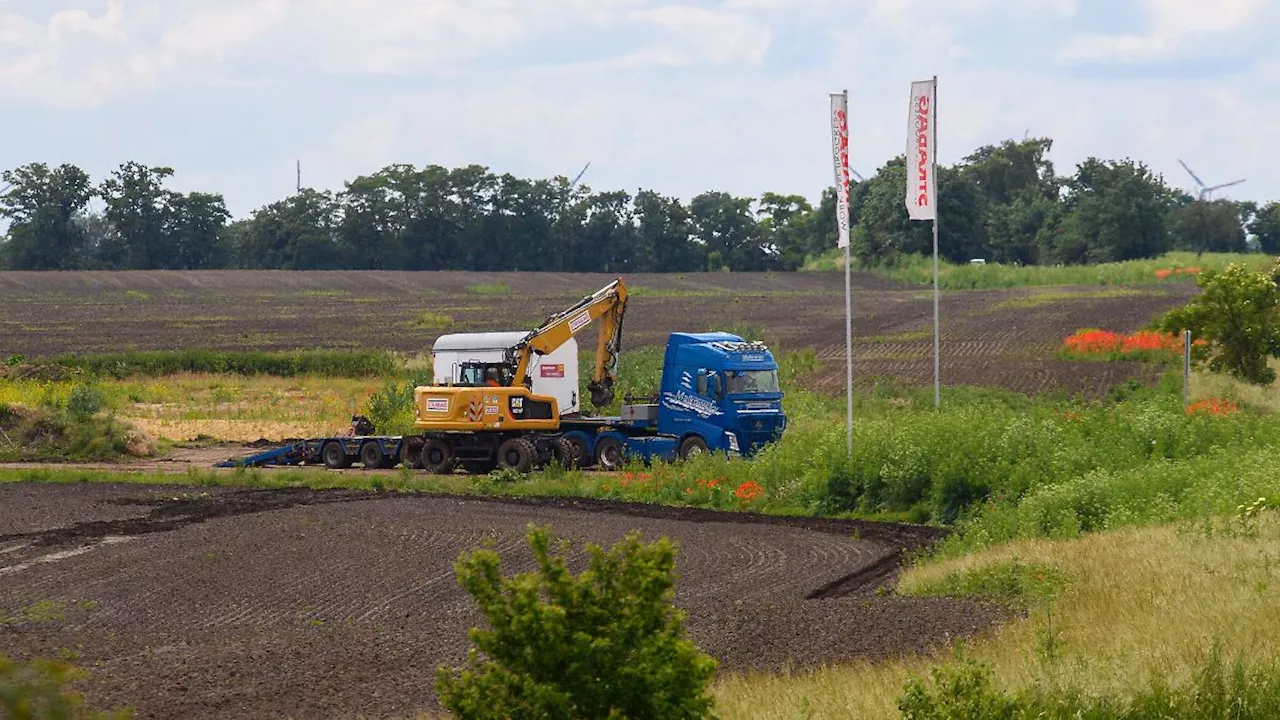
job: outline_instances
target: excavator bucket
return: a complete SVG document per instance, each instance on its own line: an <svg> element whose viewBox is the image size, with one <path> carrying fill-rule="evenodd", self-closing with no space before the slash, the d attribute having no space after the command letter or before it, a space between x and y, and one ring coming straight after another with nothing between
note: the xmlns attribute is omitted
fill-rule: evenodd
<svg viewBox="0 0 1280 720"><path fill-rule="evenodd" d="M594 406L598 408L607 406L612 404L615 396L612 378L605 378L602 382L598 383L592 382L587 385L591 395L591 401Z"/></svg>

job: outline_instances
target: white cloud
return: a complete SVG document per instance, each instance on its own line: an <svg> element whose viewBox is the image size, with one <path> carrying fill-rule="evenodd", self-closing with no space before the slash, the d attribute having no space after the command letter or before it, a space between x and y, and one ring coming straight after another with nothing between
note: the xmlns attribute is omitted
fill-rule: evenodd
<svg viewBox="0 0 1280 720"><path fill-rule="evenodd" d="M1081 57L1147 59L1181 53L1194 33L1211 30L1226 44L1260 23L1259 0L1225 0L1214 5L1136 0L1151 19L1142 34L1070 39L1077 0L707 0L697 4L668 0L164 0L67 0L81 9L24 16L0 13L0 97L8 117L39 124L51 108L76 108L75 114L54 113L71 127L95 126L103 115L113 119L112 131L73 137L35 134L18 152L84 163L97 177L135 153L177 169L179 183L223 191L240 216L290 192L294 158L302 157L305 184L329 189L390 163L487 164L495 171L535 177L573 174L591 159L586 184L601 189L645 187L686 198L710 188L754 196L768 189L816 196L830 181L826 92L847 87L851 95L852 166L867 175L905 146L907 82L939 75L941 161L953 163L980 145L1030 133L1055 138L1053 158L1064 174L1086 156L1142 158L1175 183L1185 177L1175 159L1181 156L1209 181L1251 178L1228 197L1280 197L1280 180L1254 148L1280 144L1280 125L1268 121L1280 111L1280 58L1273 49L1236 75L1156 78L1077 76L1051 63L1062 46ZM174 108L182 98L202 98L208 107L155 122L155 107Z"/></svg>
<svg viewBox="0 0 1280 720"><path fill-rule="evenodd" d="M1197 33L1220 33L1240 28L1266 7L1268 0L1214 0L1208 3L1201 0L1139 0L1150 20L1152 30L1142 35L1088 35L1077 37L1063 49L1059 59L1065 62L1110 60L1137 61L1168 57L1181 48L1189 37Z"/></svg>
<svg viewBox="0 0 1280 720"><path fill-rule="evenodd" d="M668 52L685 56L690 64L700 59L719 64L743 62L756 67L762 64L770 42L770 30L764 23L740 13L685 6L667 6L631 11L630 18L635 21L657 25L667 30L668 38L665 48Z"/></svg>

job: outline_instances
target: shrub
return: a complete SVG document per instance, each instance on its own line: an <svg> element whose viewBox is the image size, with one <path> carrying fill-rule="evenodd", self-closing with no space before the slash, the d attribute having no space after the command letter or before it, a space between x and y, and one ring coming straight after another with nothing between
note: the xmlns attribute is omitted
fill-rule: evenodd
<svg viewBox="0 0 1280 720"><path fill-rule="evenodd" d="M32 720L72 718L113 719L123 720L132 716L125 708L108 713L88 711L81 695L65 688L67 684L81 678L84 673L65 663L44 660L27 663L16 662L0 654L0 717L16 720Z"/></svg>
<svg viewBox="0 0 1280 720"><path fill-rule="evenodd" d="M426 372L415 375L403 383L392 380L384 382L383 388L371 395L364 413L373 424L377 433L387 435L400 435L412 433L414 426L414 391L417 386L431 384L433 374Z"/></svg>
<svg viewBox="0 0 1280 720"><path fill-rule="evenodd" d="M486 548L463 554L455 565L458 583L474 597L490 629L473 628L469 635L474 644L465 669L439 668L436 686L443 705L460 718L692 718L709 716L714 702L707 689L718 664L683 636L683 614L673 607L675 546L665 537L646 545L634 531L609 550L588 544L589 568L578 576L570 574L563 556L568 542L559 541L559 553L552 552L549 530L530 525L526 537L537 563L537 571L503 578L498 553Z"/></svg>
<svg viewBox="0 0 1280 720"><path fill-rule="evenodd" d="M1173 332L1191 331L1194 337L1208 341L1207 352L1197 353L1207 358L1208 368L1215 372L1224 372L1247 382L1264 385L1274 382L1276 374L1267 364L1268 356L1280 357L1280 295L1275 278L1280 266L1266 272L1252 271L1242 265L1233 263L1221 272L1207 270L1196 279L1203 291L1186 306L1169 312L1160 322L1162 330Z"/></svg>
<svg viewBox="0 0 1280 720"><path fill-rule="evenodd" d="M102 410L106 403L104 394L96 385L89 383L79 383L71 389L68 397L66 408L69 415L75 421L82 422L90 418Z"/></svg>

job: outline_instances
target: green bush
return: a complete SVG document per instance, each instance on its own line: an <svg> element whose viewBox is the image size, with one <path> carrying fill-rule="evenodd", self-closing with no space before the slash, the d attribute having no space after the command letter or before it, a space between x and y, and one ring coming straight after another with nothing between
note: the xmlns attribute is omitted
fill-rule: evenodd
<svg viewBox="0 0 1280 720"><path fill-rule="evenodd" d="M1194 337L1208 341L1207 362L1210 371L1227 373L1246 382L1267 385L1274 381L1277 373L1268 366L1267 357L1280 357L1280 291L1277 287L1276 276L1280 271L1280 265L1268 271L1252 271L1242 264L1231 264L1222 272L1207 270L1196 279L1203 291L1186 306L1169 312L1159 324L1163 330L1179 333L1189 329Z"/></svg>
<svg viewBox="0 0 1280 720"><path fill-rule="evenodd" d="M504 579L498 554L486 548L463 554L455 565L458 581L475 599L490 629L473 628L469 634L473 644L466 669L439 668L436 686L443 705L460 718L694 718L710 716L714 702L707 689L718 664L683 636L683 614L673 606L675 546L665 537L645 545L634 532L608 550L588 544L589 568L577 577L568 571L564 556L569 544L563 540L553 555L549 530L529 525L527 536L538 570Z"/></svg>
<svg viewBox="0 0 1280 720"><path fill-rule="evenodd" d="M0 716L9 720L60 720L74 718L101 720L123 720L132 716L127 709L116 710L110 714L88 710L82 696L66 688L68 684L83 677L83 672L63 662L45 660L23 663L12 660L0 653Z"/></svg>
<svg viewBox="0 0 1280 720"><path fill-rule="evenodd" d="M917 678L909 681L899 699L898 708L903 720L986 720L992 718L1007 720L1197 720L1204 718L1231 718L1235 720L1260 720L1280 717L1280 668L1272 666L1249 670L1239 658L1227 670L1215 648L1191 682L1182 687L1172 687L1157 675L1132 697L1093 696L1071 688L1034 687L1015 693L1006 692L996 687L990 666L970 659L955 667L933 668L931 686Z"/></svg>
<svg viewBox="0 0 1280 720"><path fill-rule="evenodd" d="M430 370L413 376L404 383L393 380L385 381L383 387L371 395L364 413L374 425L376 433L384 435L404 435L413 433L415 416L414 407L414 392L416 387L431 384L433 377Z"/></svg>
<svg viewBox="0 0 1280 720"><path fill-rule="evenodd" d="M102 410L106 403L105 395L95 384L87 383L78 383L70 391L65 408L72 420L82 422L87 420Z"/></svg>

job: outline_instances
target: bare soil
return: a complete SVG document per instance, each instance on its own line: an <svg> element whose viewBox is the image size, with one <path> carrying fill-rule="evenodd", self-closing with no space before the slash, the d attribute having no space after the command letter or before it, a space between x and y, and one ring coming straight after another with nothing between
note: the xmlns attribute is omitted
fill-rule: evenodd
<svg viewBox="0 0 1280 720"><path fill-rule="evenodd" d="M424 354L442 333L528 328L614 279L604 274L427 272L127 271L123 272L0 272L0 359L14 353L37 358L65 353L184 348L230 349L365 348ZM1132 288L1133 296L1098 297L1098 287L944 291L940 305L942 382L1003 387L1029 393L1058 391L1095 397L1130 379L1149 381L1159 370L1139 363L1109 364L1071 362L1054 358L1064 336L1090 325L1129 333L1199 292L1192 282ZM754 325L781 350L816 349L825 367L809 381L818 390L844 387L844 290L842 273L692 273L626 275L633 296L625 323L624 348L663 344L668 333ZM932 292L857 272L852 295L856 380L862 385L885 381L924 385L932 382ZM1051 303L1024 302L1041 293L1054 293Z"/></svg>
<svg viewBox="0 0 1280 720"><path fill-rule="evenodd" d="M463 552L491 539L508 572L532 569L522 532L529 521L548 525L575 544L572 566L582 568L581 542L611 544L635 527L649 540L665 534L679 543L677 605L686 612L691 639L721 661L723 673L810 667L824 663L928 651L988 628L1010 616L1003 607L979 602L896 597L876 590L892 580L904 553L935 541L942 531L919 526L802 518L780 518L589 500L555 499L501 500L341 491L216 489L168 486L8 484L0 489L0 651L18 657L63 656L92 672L81 688L97 708L133 704L139 718L400 716L439 711L432 686L436 666L463 662L467 648L466 629L483 621L453 578L452 562Z"/></svg>

